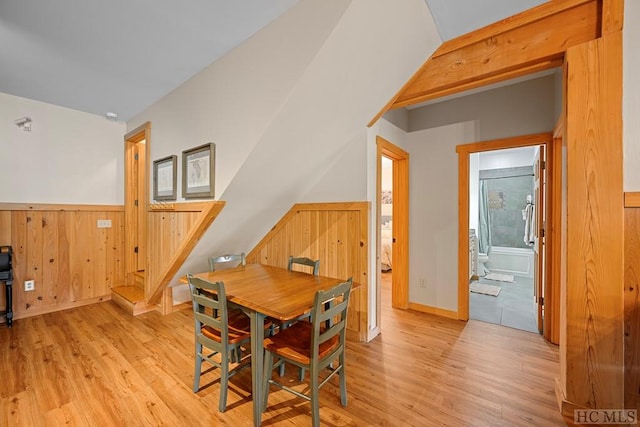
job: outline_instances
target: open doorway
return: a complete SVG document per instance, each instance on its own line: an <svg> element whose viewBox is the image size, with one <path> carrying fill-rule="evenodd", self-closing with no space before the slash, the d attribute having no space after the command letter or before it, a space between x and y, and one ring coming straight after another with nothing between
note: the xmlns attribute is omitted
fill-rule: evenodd
<svg viewBox="0 0 640 427"><path fill-rule="evenodd" d="M462 145L457 146L458 160L458 198L459 202L458 219L459 244L458 249L458 303L459 307L458 316L461 320L469 320L470 289L480 270L480 245L475 242L471 211L480 212L480 207L471 208L470 186L472 173L479 179L479 166L471 166L472 154L521 147L538 147L533 169L534 183L532 201L536 208L531 214L536 214L532 230L534 234L533 254L534 288L533 301L536 318L536 331L544 332L545 337L550 338L558 328L556 306L558 295L554 280L549 279L557 268L558 240L552 237L554 233L546 233L545 229L557 230L560 219L558 207L556 203L560 190L559 183L561 183L559 157L561 153L551 133L543 133ZM478 197L475 203L479 202L479 188L477 188ZM476 264L474 265L474 251Z"/></svg>
<svg viewBox="0 0 640 427"><path fill-rule="evenodd" d="M393 246L393 160L383 155L381 158L381 174L380 203L380 263L382 294L381 295L381 302L385 308L391 307L391 291L393 272L393 254L392 250Z"/></svg>
<svg viewBox="0 0 640 427"><path fill-rule="evenodd" d="M377 140L377 227L378 243L377 272L376 307L377 329L381 328L381 310L382 304L388 304L389 297L382 303L383 291L383 269L391 274L384 273L390 297L390 305L394 308L406 309L409 305L408 295L409 289L408 281L409 237L409 205L409 191L408 187L409 177L409 153L378 135ZM383 258L381 250L383 244L382 221L385 221L385 240L386 251ZM383 178L383 161L387 171L390 175ZM383 198L383 179L387 192Z"/></svg>
<svg viewBox="0 0 640 427"><path fill-rule="evenodd" d="M544 214L539 186L544 180L537 180L536 167L544 146L530 146L471 153L469 159L469 222L470 244L475 245L470 252L471 278L469 300L469 318L536 333L541 330L538 319L536 283L544 278L538 277L543 270L536 267L536 252L543 241L537 231L540 220L536 221L538 214Z"/></svg>

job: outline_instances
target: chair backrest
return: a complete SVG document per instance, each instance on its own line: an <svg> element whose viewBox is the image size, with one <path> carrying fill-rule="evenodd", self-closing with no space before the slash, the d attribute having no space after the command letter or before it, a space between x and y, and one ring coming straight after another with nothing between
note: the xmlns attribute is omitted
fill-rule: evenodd
<svg viewBox="0 0 640 427"><path fill-rule="evenodd" d="M318 276L319 272L320 260L313 260L307 257L297 257L289 256L288 269L292 271L295 264L302 265L312 267L312 275Z"/></svg>
<svg viewBox="0 0 640 427"><path fill-rule="evenodd" d="M217 256L210 257L209 260L210 271L214 271L229 268L233 268L240 265L246 265L246 261L245 252L238 254L228 254Z"/></svg>
<svg viewBox="0 0 640 427"><path fill-rule="evenodd" d="M206 339L208 347L214 350L218 350L219 346L226 346L229 340L228 327L228 315L226 294L223 282L210 282L200 278L194 277L189 273L187 277L192 298L195 324L195 333L197 339ZM207 339L202 335L202 326L208 326L220 331L221 344L213 340ZM217 317L212 314L217 312Z"/></svg>
<svg viewBox="0 0 640 427"><path fill-rule="evenodd" d="M313 327L313 333L311 343L311 358L317 360L320 344L339 334L339 342L331 354L336 354L344 349L346 333L347 312L352 286L352 277L345 282L341 283L327 291L317 291L314 298L314 303L311 314L311 320ZM324 328L330 321L331 327Z"/></svg>

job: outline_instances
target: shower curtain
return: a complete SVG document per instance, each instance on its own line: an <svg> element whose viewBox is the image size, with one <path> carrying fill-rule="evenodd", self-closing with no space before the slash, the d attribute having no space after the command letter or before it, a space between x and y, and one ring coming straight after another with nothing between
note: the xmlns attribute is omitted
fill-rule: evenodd
<svg viewBox="0 0 640 427"><path fill-rule="evenodd" d="M487 254L491 244L490 221L490 217L488 207L488 190L485 180L481 179L479 182L479 228L478 232L479 252L482 253Z"/></svg>

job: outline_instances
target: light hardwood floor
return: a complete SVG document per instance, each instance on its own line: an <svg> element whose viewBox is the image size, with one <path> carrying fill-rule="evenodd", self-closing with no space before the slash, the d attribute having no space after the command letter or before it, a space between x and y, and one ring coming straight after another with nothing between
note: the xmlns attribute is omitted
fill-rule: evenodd
<svg viewBox="0 0 640 427"><path fill-rule="evenodd" d="M231 379L227 412L217 412L218 375L215 371L203 375L202 385L214 382L197 393L191 392L193 369L193 320L190 308L165 316L152 312L132 318L110 301L16 321L12 329L0 324L0 426L83 425L120 426L164 425L175 426L224 425L251 426L250 371L246 370ZM336 378L321 391L321 423L328 426L440 426L540 426L565 425L556 405L553 385L559 369L557 348L534 334L475 321L465 323L416 312L390 309L388 287L384 290L383 333L370 343L349 342L347 353L348 407L341 407ZM305 426L310 424L310 404L281 390L272 389L262 425ZM288 369L286 379L293 383L299 370Z"/></svg>

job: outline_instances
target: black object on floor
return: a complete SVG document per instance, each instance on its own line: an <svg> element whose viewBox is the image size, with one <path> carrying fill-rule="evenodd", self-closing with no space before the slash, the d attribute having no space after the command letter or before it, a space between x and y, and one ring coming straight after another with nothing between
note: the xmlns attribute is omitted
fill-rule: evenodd
<svg viewBox="0 0 640 427"><path fill-rule="evenodd" d="M12 302L12 284L13 280L12 263L12 250L11 246L0 246L0 281L4 281L6 286L6 308L4 312L0 314L4 314L6 318L7 326L11 328L13 319Z"/></svg>

